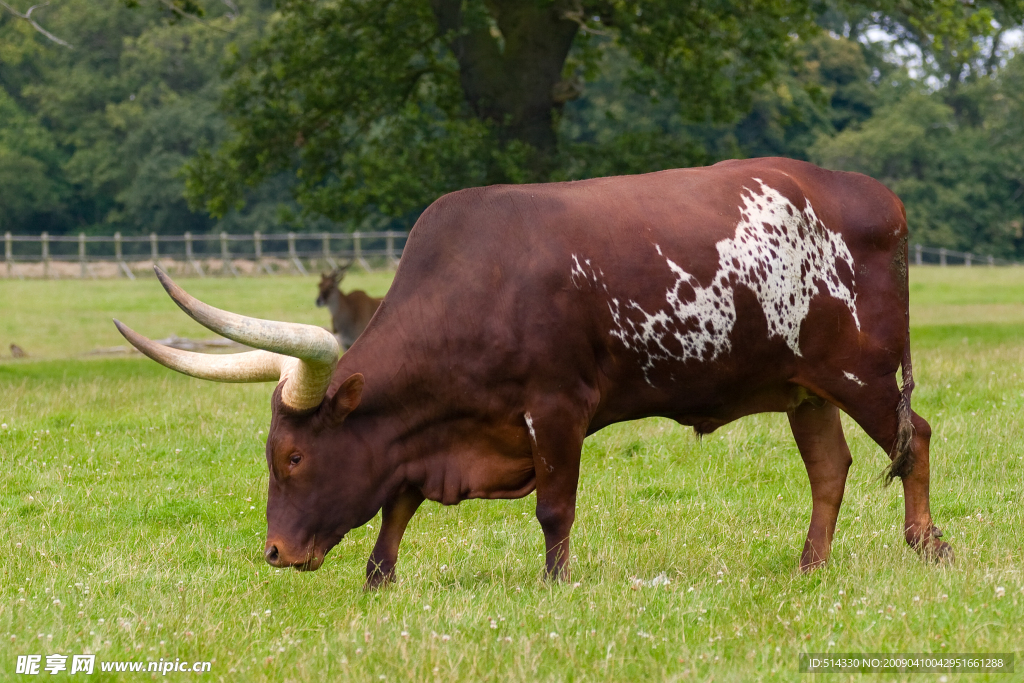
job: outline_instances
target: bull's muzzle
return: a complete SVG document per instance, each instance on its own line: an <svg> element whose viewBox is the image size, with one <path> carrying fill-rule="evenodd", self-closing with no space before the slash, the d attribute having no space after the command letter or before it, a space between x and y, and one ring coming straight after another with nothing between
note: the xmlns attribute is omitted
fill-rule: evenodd
<svg viewBox="0 0 1024 683"><path fill-rule="evenodd" d="M291 555L281 547L279 543L268 541L265 547L264 558L271 566L279 568L292 567L300 571L314 571L322 565L324 557L317 554L312 543L304 552Z"/></svg>

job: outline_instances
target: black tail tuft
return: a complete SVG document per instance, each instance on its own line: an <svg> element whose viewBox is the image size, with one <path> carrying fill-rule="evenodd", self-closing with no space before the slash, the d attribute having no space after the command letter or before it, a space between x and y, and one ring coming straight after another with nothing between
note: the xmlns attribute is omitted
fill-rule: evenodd
<svg viewBox="0 0 1024 683"><path fill-rule="evenodd" d="M912 440L915 432L911 418L911 396L914 386L910 352L909 333L901 364L903 384L897 410L898 423L896 439L890 454L891 462L884 475L884 483L887 487L897 477L903 478L909 475L913 469L914 463L912 448Z"/></svg>

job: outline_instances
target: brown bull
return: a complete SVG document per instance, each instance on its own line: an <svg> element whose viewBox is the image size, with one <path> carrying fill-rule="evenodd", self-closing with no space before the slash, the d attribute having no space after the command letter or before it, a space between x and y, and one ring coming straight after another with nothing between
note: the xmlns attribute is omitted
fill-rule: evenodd
<svg viewBox="0 0 1024 683"><path fill-rule="evenodd" d="M383 300L372 297L362 290L355 290L347 294L340 291L340 282L350 264L347 264L327 274L322 274L318 289L318 296L315 302L317 307L327 307L331 314L333 331L343 351L350 347L367 326Z"/></svg>
<svg viewBox="0 0 1024 683"><path fill-rule="evenodd" d="M278 381L266 451L269 470L267 562L315 570L346 533L384 510L380 534L367 566L368 586L392 578L403 531L424 498L450 505L468 498L518 498L537 491L536 513L546 539L548 576L566 576L583 438L612 422L662 415L706 433L747 414L786 411L810 478L813 512L799 567L807 570L827 561L851 459L840 424L840 409L852 417L892 459L889 477L901 476L906 498L905 539L926 556L951 558L952 552L933 525L929 507L929 424L909 409L913 385L908 330L907 235L904 208L896 196L871 178L782 159L724 162L713 167L545 185L503 186L465 190L443 197L426 210L412 231L393 285L372 323L339 362L334 337L316 327L253 320L214 309L188 296L160 272L164 287L186 312L221 335L264 349L233 357L195 355L162 347L117 324L128 339L151 358L188 374L223 381ZM902 364L903 389L895 376Z"/></svg>

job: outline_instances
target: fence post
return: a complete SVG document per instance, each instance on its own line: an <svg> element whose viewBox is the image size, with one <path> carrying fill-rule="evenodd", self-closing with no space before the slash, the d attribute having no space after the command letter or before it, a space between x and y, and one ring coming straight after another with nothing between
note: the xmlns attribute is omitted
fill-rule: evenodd
<svg viewBox="0 0 1024 683"><path fill-rule="evenodd" d="M987 262L990 267L994 267L995 265L995 260L993 255L988 255L987 260Z"/></svg>
<svg viewBox="0 0 1024 683"><path fill-rule="evenodd" d="M49 236L45 230L41 235L41 243L43 267L43 275L44 279L48 279L50 274Z"/></svg>
<svg viewBox="0 0 1024 683"><path fill-rule="evenodd" d="M964 256L964 264L967 268L971 267L972 263L972 254L967 252Z"/></svg>
<svg viewBox="0 0 1024 683"><path fill-rule="evenodd" d="M192 233L188 230L185 234L186 260L189 266L201 277L206 277L200 265L194 258L193 243Z"/></svg>
<svg viewBox="0 0 1024 683"><path fill-rule="evenodd" d="M336 261L332 257L330 249L330 233L324 232L322 235L322 250L324 259L331 270L336 270L338 266Z"/></svg>
<svg viewBox="0 0 1024 683"><path fill-rule="evenodd" d="M12 237L11 233L7 231L4 236L5 246L5 260L7 272L7 277L9 278L13 277L13 260Z"/></svg>
<svg viewBox="0 0 1024 683"><path fill-rule="evenodd" d="M122 236L119 231L114 234L115 244L115 257L118 267L125 275L128 279L133 280L136 278L123 259L122 242Z"/></svg>
<svg viewBox="0 0 1024 683"><path fill-rule="evenodd" d="M287 236L289 258L298 271L303 275L308 275L308 273L299 259L297 253L295 243L295 232L289 232Z"/></svg>
<svg viewBox="0 0 1024 683"><path fill-rule="evenodd" d="M922 245L919 243L915 245L915 264L919 266L923 264L922 251Z"/></svg>
<svg viewBox="0 0 1024 683"><path fill-rule="evenodd" d="M394 239L395 235L393 231L388 231L386 234L386 256L389 267L395 267L397 264L397 260L395 256Z"/></svg>
<svg viewBox="0 0 1024 683"><path fill-rule="evenodd" d="M947 249L943 247L939 249L940 262L940 266L945 267L947 264L947 260L946 258L947 254Z"/></svg>
<svg viewBox="0 0 1024 683"><path fill-rule="evenodd" d="M253 232L254 254L255 261L253 273L258 275L261 270L265 270L269 274L273 274L269 267L263 263L262 244L262 237L261 232L258 230Z"/></svg>
<svg viewBox="0 0 1024 683"><path fill-rule="evenodd" d="M85 279L87 274L86 251L86 238L85 233L79 233L78 246L78 252L80 267L80 279Z"/></svg>
<svg viewBox="0 0 1024 683"><path fill-rule="evenodd" d="M366 271L370 271L370 266L362 255L361 232L356 230L353 234L353 240L354 260L358 262Z"/></svg>
<svg viewBox="0 0 1024 683"><path fill-rule="evenodd" d="M158 238L155 232L150 232L151 258L154 266L158 265L159 258L158 243Z"/></svg>
<svg viewBox="0 0 1024 683"><path fill-rule="evenodd" d="M231 261L228 245L228 236L226 232L221 231L220 235L221 255L223 263L222 268L222 272L230 272L235 277L240 276Z"/></svg>

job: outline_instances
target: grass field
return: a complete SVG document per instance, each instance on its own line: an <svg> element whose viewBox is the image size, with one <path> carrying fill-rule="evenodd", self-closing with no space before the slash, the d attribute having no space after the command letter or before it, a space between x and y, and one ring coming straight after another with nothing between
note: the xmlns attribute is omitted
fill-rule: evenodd
<svg viewBox="0 0 1024 683"><path fill-rule="evenodd" d="M139 358L89 359L81 353L123 343L108 320L115 315L148 336L206 336L169 301L154 280L130 282L0 282L0 344L19 343L32 358L0 363L0 624L0 679L14 679L17 655L97 653L97 660L209 660L210 674L168 673L176 680L538 681L795 680L798 652L1018 653L1024 642L1024 538L1021 499L1024 470L1024 272L1018 269L913 269L914 407L934 425L932 511L958 554L955 567L926 566L903 544L901 486L881 487L885 456L853 423L845 422L854 460L830 565L807 576L795 570L810 513L809 485L784 415L765 415L738 421L697 442L690 431L658 418L608 428L586 441L574 543L573 583L549 585L541 581L543 542L532 501L469 501L451 509L425 502L404 539L397 583L372 594L361 591L364 569L379 519L347 536L315 574L271 569L262 560L266 475L263 447L269 415L269 385L224 385L191 380ZM314 308L315 279L188 280L185 288L216 305L264 317L328 324L326 311ZM388 278L376 273L348 282L382 294ZM948 680L1013 680L1015 675L949 674ZM140 675L96 672L92 677L67 676L71 680L129 680ZM871 680L911 680L911 676L874 675ZM862 675L833 674L827 680L860 680Z"/></svg>

